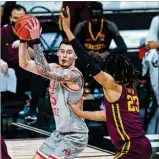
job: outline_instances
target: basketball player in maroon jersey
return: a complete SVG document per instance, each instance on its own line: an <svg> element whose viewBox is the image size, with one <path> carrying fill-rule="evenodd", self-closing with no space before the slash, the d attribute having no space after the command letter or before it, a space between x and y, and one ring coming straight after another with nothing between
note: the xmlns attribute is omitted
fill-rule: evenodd
<svg viewBox="0 0 159 159"><path fill-rule="evenodd" d="M109 55L105 62L104 72L94 63L93 59L89 56L87 52L74 36L70 29L70 24L69 9L67 6L66 11L69 17L66 17L61 13L63 28L76 54L80 59L82 64L85 68L89 70L89 71L96 81L100 83L103 87L104 95L104 100L106 108L106 111L97 111L95 112L83 111L75 107L78 105L71 105L73 110L77 115L86 119L101 121L107 121L107 125L108 129L111 139L112 143L117 147L116 155L115 155L114 159L150 159L151 154L152 150L150 142L145 136L145 135L140 118L139 107L139 101L137 93L135 87L137 83L137 77L135 68L132 64L128 59L121 55Z"/></svg>

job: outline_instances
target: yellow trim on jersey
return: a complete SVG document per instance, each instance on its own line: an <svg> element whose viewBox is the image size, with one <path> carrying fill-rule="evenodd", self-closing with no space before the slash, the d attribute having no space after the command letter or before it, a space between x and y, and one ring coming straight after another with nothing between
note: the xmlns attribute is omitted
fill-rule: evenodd
<svg viewBox="0 0 159 159"><path fill-rule="evenodd" d="M130 137L126 134L122 121L119 109L119 104L113 105L115 104L112 104L112 108L114 120L117 128L118 133L119 133L123 141L131 140L130 139ZM115 109L116 107L116 111Z"/></svg>
<svg viewBox="0 0 159 159"><path fill-rule="evenodd" d="M93 41L97 41L98 37L100 36L103 29L103 25L104 19L102 19L101 22L101 26L100 30L95 38L92 32L92 28L91 23L90 21L88 25L89 25L89 32Z"/></svg>
<svg viewBox="0 0 159 159"><path fill-rule="evenodd" d="M121 132L120 132L117 122L115 113L114 109L114 105L112 103L112 107L113 115L114 119L117 130L120 135L123 141L124 140L125 142L125 139Z"/></svg>
<svg viewBox="0 0 159 159"><path fill-rule="evenodd" d="M122 151L117 153L115 157L114 158L114 159L118 159L124 155L125 154L127 154L130 149L130 141L127 142L126 141L122 148Z"/></svg>

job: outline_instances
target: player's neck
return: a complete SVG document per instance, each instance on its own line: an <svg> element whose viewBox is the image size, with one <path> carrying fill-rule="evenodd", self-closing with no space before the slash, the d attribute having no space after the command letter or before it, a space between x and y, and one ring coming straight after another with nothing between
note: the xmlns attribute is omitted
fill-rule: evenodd
<svg viewBox="0 0 159 159"><path fill-rule="evenodd" d="M100 31L101 25L101 20L97 23L92 23L91 28L93 33L94 32L96 34Z"/></svg>

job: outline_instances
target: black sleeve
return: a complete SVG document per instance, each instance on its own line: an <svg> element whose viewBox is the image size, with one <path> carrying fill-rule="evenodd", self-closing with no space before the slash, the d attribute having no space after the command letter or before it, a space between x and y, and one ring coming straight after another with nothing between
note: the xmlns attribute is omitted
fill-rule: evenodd
<svg viewBox="0 0 159 159"><path fill-rule="evenodd" d="M71 44L74 50L82 65L89 71L92 76L94 76L101 72L101 70L95 63L92 57L88 55L87 51L86 51L82 45L80 44L76 38L75 38L69 42L71 43Z"/></svg>
<svg viewBox="0 0 159 159"><path fill-rule="evenodd" d="M110 50L110 52L115 54L119 54L123 53L127 51L127 47L124 41L124 40L120 34L118 29L116 25L112 22L108 21L108 28L111 32L113 36L113 38L117 46L116 48Z"/></svg>

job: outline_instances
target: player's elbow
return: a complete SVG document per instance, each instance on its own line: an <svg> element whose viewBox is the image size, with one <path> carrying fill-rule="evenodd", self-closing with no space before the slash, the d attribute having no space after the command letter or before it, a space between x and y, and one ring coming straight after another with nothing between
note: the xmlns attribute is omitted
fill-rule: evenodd
<svg viewBox="0 0 159 159"><path fill-rule="evenodd" d="M27 63L25 63L19 60L19 66L24 69L28 68L27 67Z"/></svg>

